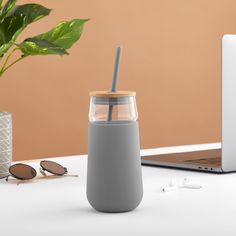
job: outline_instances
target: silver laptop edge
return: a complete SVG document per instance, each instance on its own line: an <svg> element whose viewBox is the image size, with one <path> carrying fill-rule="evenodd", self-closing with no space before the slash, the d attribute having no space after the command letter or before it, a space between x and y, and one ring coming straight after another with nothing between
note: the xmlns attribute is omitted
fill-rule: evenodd
<svg viewBox="0 0 236 236"><path fill-rule="evenodd" d="M235 156L236 152L236 35L224 35L222 39L222 169L227 172L236 170L236 160Z"/></svg>
<svg viewBox="0 0 236 236"><path fill-rule="evenodd" d="M221 167L218 167L194 165L190 163L176 163L154 160L146 160L142 159L142 164L154 165L158 166L167 167L171 167L185 169L199 170L203 171L220 172L229 172L236 171L236 107L236 35L224 35L222 38L222 66L222 79L221 77L222 83L222 130L221 161Z"/></svg>

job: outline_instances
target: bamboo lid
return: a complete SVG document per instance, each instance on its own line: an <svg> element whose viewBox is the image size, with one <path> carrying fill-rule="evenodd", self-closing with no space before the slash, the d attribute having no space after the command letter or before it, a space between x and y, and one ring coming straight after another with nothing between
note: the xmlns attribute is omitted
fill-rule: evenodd
<svg viewBox="0 0 236 236"><path fill-rule="evenodd" d="M114 97L112 98L121 97L125 97L136 96L136 92L130 91L118 91L114 92L108 91L93 91L89 93L90 96L97 97L109 97L107 98Z"/></svg>

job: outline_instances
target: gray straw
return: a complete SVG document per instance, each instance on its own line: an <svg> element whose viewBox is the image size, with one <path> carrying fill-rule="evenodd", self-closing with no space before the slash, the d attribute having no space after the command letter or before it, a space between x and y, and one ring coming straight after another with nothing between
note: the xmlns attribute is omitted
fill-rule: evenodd
<svg viewBox="0 0 236 236"><path fill-rule="evenodd" d="M121 54L121 47L117 47L116 49L116 53L114 69L112 81L112 86L111 90L112 92L116 92L117 88L117 82L119 69ZM112 114L113 106L111 105L109 105L108 117L108 121L111 121L112 119Z"/></svg>

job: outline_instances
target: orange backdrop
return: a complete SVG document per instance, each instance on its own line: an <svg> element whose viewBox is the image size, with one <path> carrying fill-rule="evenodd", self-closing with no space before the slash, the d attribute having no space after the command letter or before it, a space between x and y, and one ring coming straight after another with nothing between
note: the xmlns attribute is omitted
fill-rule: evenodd
<svg viewBox="0 0 236 236"><path fill-rule="evenodd" d="M221 65L221 38L224 33L236 33L236 1L230 0L162 0L73 0L67 1L49 0L34 0L54 10L50 16L30 25L20 38L19 42L25 38L47 31L58 22L64 19L79 18L92 18L87 24L80 40L70 51L70 56L38 56L27 58L8 71L0 81L0 101L1 110L11 111L13 115L14 151L14 160L20 160L56 156L82 154L87 152L87 127L89 99L88 93L92 90L102 90L110 88L113 67L115 46L123 45L123 51L119 83L119 89L137 91L137 97L141 137L141 148L148 148L186 144L204 143L220 141ZM29 1L22 0L17 3L26 3Z"/></svg>

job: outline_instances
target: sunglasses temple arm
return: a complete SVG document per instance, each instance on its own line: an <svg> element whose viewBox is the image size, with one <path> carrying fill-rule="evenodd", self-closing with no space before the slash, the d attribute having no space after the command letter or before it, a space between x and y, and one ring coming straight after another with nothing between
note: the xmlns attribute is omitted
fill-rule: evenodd
<svg viewBox="0 0 236 236"><path fill-rule="evenodd" d="M68 171L66 167L64 167L65 173L66 175L68 172Z"/></svg>
<svg viewBox="0 0 236 236"><path fill-rule="evenodd" d="M76 174L72 175L74 174L68 174L61 176L64 177L78 177L80 176Z"/></svg>
<svg viewBox="0 0 236 236"><path fill-rule="evenodd" d="M15 179L10 173L6 178L5 180L8 182L9 181L9 177L13 177ZM19 185L21 181L24 181L19 179L18 178L19 182L18 180L17 185Z"/></svg>
<svg viewBox="0 0 236 236"><path fill-rule="evenodd" d="M68 174L68 171L66 167L64 167L65 173L63 176L68 177L78 177L78 175L76 175Z"/></svg>
<svg viewBox="0 0 236 236"><path fill-rule="evenodd" d="M10 173L6 178L5 180L8 181L9 179L9 177L11 177Z"/></svg>

